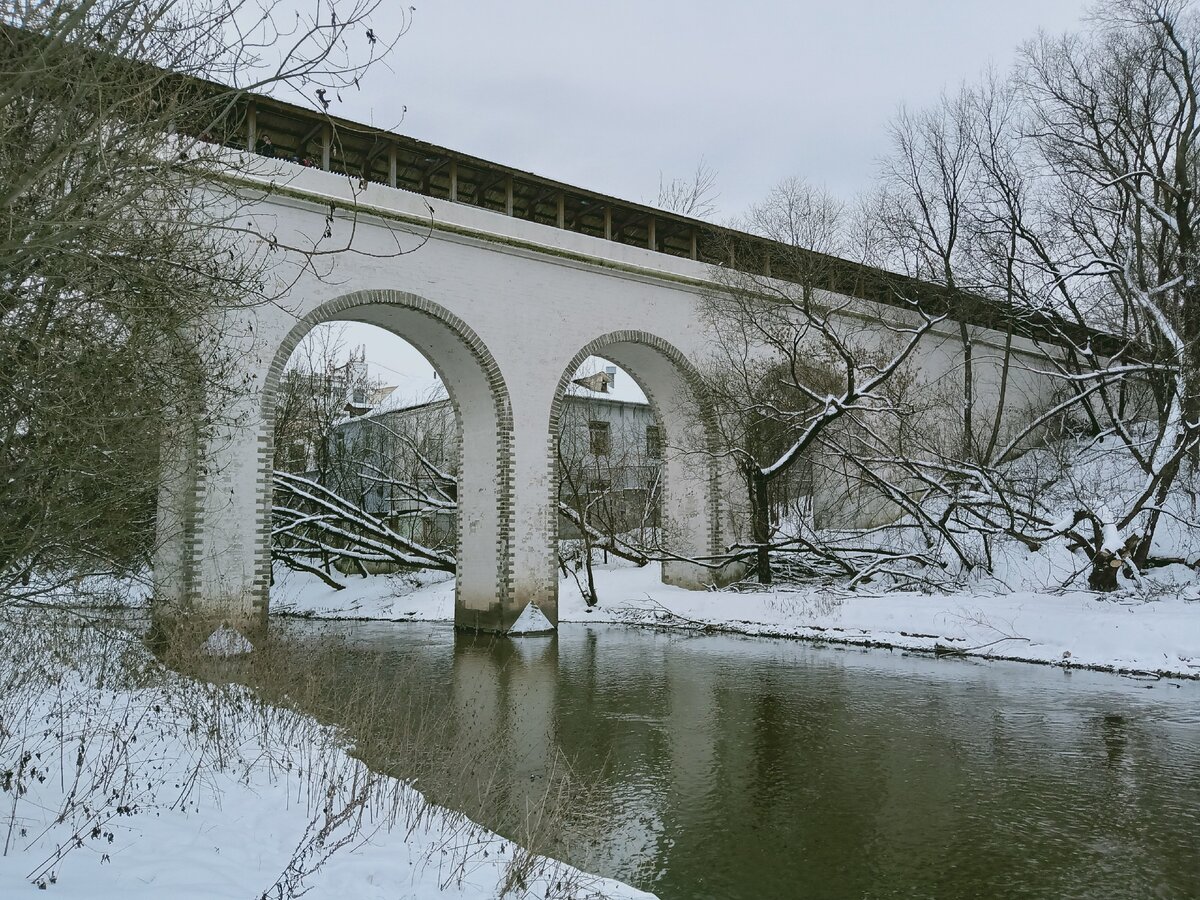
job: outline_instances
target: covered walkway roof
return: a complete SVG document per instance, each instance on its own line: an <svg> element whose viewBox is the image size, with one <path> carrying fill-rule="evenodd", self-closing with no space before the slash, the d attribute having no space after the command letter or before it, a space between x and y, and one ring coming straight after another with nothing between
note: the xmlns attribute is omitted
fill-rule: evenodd
<svg viewBox="0 0 1200 900"><path fill-rule="evenodd" d="M805 281L814 287L891 306L906 307L914 302L931 314L947 314L955 320L1061 344L1064 334L1076 340L1112 340L1038 313L1014 310L1009 304L850 261L786 245L769 239L593 191L413 138L263 95L244 93L229 107L222 142L430 197L483 208L521 219L663 253L789 281ZM209 87L228 98L230 88L210 83Z"/></svg>

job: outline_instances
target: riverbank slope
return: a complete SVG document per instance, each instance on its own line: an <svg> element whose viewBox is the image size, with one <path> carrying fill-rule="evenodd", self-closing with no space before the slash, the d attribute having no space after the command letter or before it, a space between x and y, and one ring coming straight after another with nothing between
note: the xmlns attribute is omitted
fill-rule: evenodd
<svg viewBox="0 0 1200 900"><path fill-rule="evenodd" d="M264 702L243 686L190 679L167 668L147 652L137 635L98 614L61 609L0 610L0 897L15 897L46 889L55 897L94 900L262 898L461 899L556 897L562 900L653 900L651 895L531 853L459 814L431 804L409 784L373 771L350 755L345 735L302 714ZM236 660L214 660L215 677Z"/></svg>

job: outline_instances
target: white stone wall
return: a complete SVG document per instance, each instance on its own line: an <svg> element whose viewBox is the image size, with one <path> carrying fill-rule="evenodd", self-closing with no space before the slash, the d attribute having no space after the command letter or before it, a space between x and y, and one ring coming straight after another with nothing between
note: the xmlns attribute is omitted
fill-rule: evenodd
<svg viewBox="0 0 1200 900"><path fill-rule="evenodd" d="M272 392L291 350L312 325L332 319L364 321L395 331L422 351L438 369L463 422L459 523L458 624L504 630L530 601L556 622L555 528L555 455L553 441L566 384L587 355L603 355L637 377L664 426L667 447L704 446L705 410L696 403L689 367L707 355L707 337L695 309L709 272L702 264L372 184L361 191L346 177L281 163L271 193L255 203L253 215L282 245L317 246L324 252L351 242L354 251L317 257L309 270L283 250L273 256L282 298L249 312L227 335L228 349L242 360L247 395L236 413L237 422L210 436L200 466L200 490L193 545L196 598L247 618L265 615L268 569ZM701 455L667 452L663 526L681 556L713 555L733 536L728 501L743 489ZM949 326L921 357L922 373L931 381L954 377L953 330ZM702 566L674 562L663 569L666 580L697 588L716 577ZM857 303L860 314L896 316L897 310ZM332 238L320 241L333 203Z"/></svg>

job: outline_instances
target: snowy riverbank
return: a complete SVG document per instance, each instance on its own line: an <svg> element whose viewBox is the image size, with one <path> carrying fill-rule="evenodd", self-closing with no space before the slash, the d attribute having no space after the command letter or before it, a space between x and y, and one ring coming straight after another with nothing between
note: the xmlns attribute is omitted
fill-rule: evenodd
<svg viewBox="0 0 1200 900"><path fill-rule="evenodd" d="M177 675L153 660L135 637L117 627L80 628L45 610L0 615L0 897L32 896L40 887L52 896L93 900L151 898L326 898L569 898L652 898L649 894L532 855L459 814L428 804L419 792L395 779L375 773L347 753L343 735L298 713L266 704L242 687L207 684Z"/></svg>
<svg viewBox="0 0 1200 900"><path fill-rule="evenodd" d="M661 584L655 566L643 568L599 568L596 575L600 606L588 610L573 579L560 582L560 620L565 623L601 622L712 630L1009 659L1041 663L1200 678L1200 603L1191 584L1174 589L1165 585L1149 599L1131 595L1099 595L1088 591L936 594L902 593L873 594L820 588L750 592L692 592ZM349 578L347 589L335 593L310 576L280 571L272 595L273 611L327 618L445 621L453 619L453 580L417 584L400 577Z"/></svg>

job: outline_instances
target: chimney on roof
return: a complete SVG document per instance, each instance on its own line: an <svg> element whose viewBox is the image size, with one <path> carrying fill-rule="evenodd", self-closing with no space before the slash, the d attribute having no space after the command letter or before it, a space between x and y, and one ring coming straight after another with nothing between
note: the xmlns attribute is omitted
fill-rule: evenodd
<svg viewBox="0 0 1200 900"><path fill-rule="evenodd" d="M607 376L607 384L611 386L615 384L615 379L618 367L609 365L604 369Z"/></svg>

